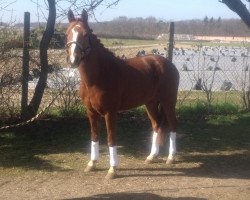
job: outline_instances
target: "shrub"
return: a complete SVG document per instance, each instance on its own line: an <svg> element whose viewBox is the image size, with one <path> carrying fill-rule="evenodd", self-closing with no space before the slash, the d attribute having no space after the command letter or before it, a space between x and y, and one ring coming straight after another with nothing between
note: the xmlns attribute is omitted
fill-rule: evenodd
<svg viewBox="0 0 250 200"><path fill-rule="evenodd" d="M72 107L69 109L63 109L63 108L59 110L59 116L64 117L78 118L82 117L86 115L86 111L84 106L83 105L79 105L81 106Z"/></svg>
<svg viewBox="0 0 250 200"><path fill-rule="evenodd" d="M238 113L239 111L240 110L238 105L231 103L225 102L221 102L208 106L206 102L198 101L194 103L189 105L184 105L178 108L177 109L177 113L180 119L203 119L210 115L225 115Z"/></svg>
<svg viewBox="0 0 250 200"><path fill-rule="evenodd" d="M213 105L212 106L212 114L218 115L233 114L237 113L239 110L239 106L235 104L227 102L222 102L224 103L219 102L221 103L217 103Z"/></svg>

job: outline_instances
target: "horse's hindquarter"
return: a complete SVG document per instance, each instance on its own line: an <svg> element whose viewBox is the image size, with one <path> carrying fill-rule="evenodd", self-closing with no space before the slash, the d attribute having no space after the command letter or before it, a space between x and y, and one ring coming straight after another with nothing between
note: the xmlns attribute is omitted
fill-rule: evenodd
<svg viewBox="0 0 250 200"><path fill-rule="evenodd" d="M120 109L123 110L131 108L137 106L142 105L147 103L153 99L157 98L159 91L160 84L164 71L163 69L165 65L166 59L162 57L151 55L153 56L138 57L126 60L126 65L123 69L120 82L122 91L121 98L121 102Z"/></svg>

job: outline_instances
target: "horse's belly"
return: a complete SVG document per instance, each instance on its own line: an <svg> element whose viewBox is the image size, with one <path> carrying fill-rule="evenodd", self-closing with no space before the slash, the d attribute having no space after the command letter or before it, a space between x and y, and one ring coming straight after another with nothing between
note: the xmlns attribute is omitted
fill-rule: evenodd
<svg viewBox="0 0 250 200"><path fill-rule="evenodd" d="M119 111L124 111L132 109L140 106L145 104L145 102L136 103L136 102L132 104L131 103L127 104L126 103L122 104L120 108L119 107Z"/></svg>
<svg viewBox="0 0 250 200"><path fill-rule="evenodd" d="M133 92L134 91L130 91L122 95L120 106L120 110L126 110L140 106L145 104L149 102L153 99L155 99L156 95L156 91L150 88L149 87L147 91L143 90L142 91L138 90Z"/></svg>

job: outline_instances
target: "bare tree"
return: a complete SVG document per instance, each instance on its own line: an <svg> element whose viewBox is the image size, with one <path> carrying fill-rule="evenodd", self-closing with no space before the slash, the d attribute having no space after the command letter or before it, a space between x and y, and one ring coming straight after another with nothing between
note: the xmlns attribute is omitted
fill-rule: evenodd
<svg viewBox="0 0 250 200"><path fill-rule="evenodd" d="M240 17L249 28L250 26L250 14L245 4L240 0L219 0L219 2L226 4L228 7L229 8L240 16ZM249 0L245 0L248 2L250 2Z"/></svg>

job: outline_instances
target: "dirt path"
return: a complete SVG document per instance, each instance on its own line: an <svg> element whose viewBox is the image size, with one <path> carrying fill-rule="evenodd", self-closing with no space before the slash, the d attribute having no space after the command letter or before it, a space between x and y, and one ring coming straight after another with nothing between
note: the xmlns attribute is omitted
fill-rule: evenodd
<svg viewBox="0 0 250 200"><path fill-rule="evenodd" d="M0 200L9 199L72 199L132 199L201 199L249 199L250 193L250 169L246 162L249 161L248 155L243 152L231 152L230 155L214 154L197 154L179 155L177 163L170 166L166 166L163 160L150 165L145 165L142 159L120 155L120 163L119 176L116 180L106 181L104 177L106 173L108 159L107 155L103 156L101 161L98 166L98 171L87 174L83 172L86 157L78 160L79 166L68 166L66 160L57 159L58 166L57 170L46 171L44 170L27 170L21 171L15 170L11 172L11 168L8 174L0 177ZM237 158L237 163L230 163ZM75 159L76 155L72 154L72 158ZM77 167L83 165L82 169Z"/></svg>

